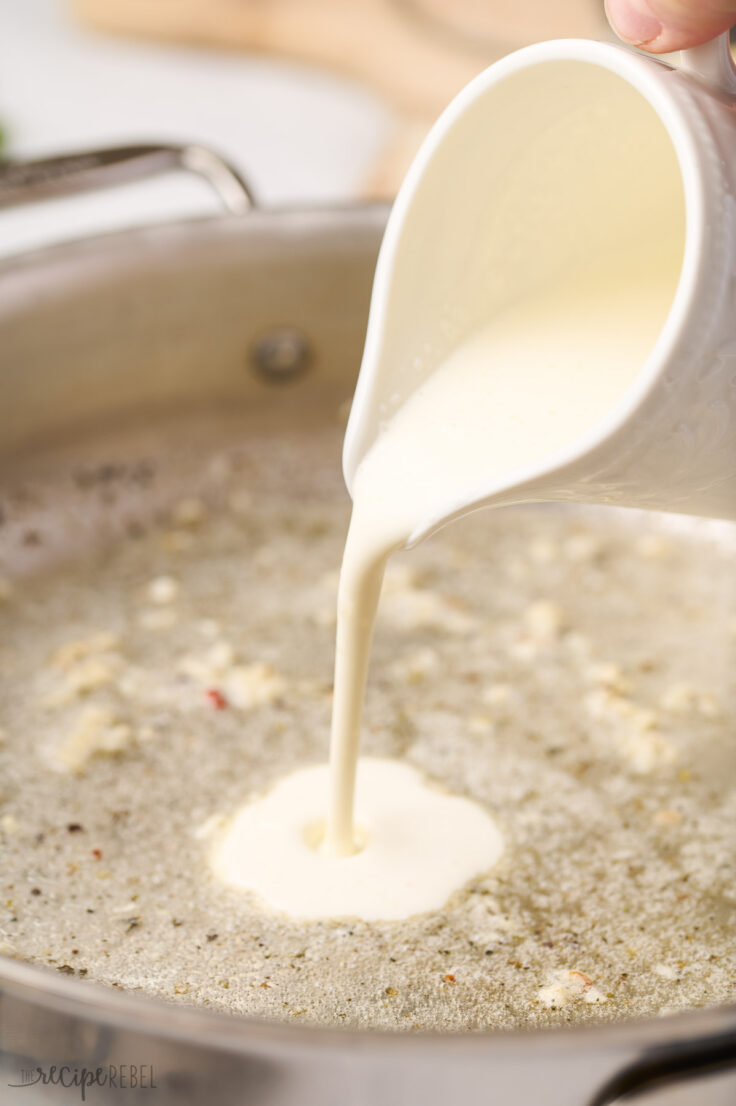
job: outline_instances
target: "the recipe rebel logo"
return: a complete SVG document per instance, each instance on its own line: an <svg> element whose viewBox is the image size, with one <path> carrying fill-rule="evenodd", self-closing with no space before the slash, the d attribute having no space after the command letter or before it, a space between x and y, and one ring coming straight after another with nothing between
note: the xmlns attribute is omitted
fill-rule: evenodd
<svg viewBox="0 0 736 1106"><path fill-rule="evenodd" d="M93 1069L84 1066L58 1065L21 1069L19 1082L9 1082L7 1087L19 1089L36 1086L55 1086L78 1091L82 1102L88 1101L88 1091L93 1088L109 1088L134 1091L155 1090L156 1086L153 1067L149 1064L124 1064L99 1066Z"/></svg>

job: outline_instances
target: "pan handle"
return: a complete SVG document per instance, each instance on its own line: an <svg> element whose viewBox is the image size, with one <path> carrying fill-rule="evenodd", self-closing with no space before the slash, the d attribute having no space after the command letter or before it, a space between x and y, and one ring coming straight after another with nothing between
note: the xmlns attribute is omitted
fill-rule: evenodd
<svg viewBox="0 0 736 1106"><path fill-rule="evenodd" d="M0 161L0 209L74 195L143 179L177 170L193 172L208 181L229 213L238 214L256 206L252 191L237 171L217 154L200 145L142 144L75 153L31 161Z"/></svg>
<svg viewBox="0 0 736 1106"><path fill-rule="evenodd" d="M723 1033L688 1042L682 1041L648 1050L638 1058L611 1078L589 1102L587 1106L612 1106L620 1102L645 1103L647 1094L699 1079L703 1079L726 1072L736 1072L736 1033L731 1030Z"/></svg>

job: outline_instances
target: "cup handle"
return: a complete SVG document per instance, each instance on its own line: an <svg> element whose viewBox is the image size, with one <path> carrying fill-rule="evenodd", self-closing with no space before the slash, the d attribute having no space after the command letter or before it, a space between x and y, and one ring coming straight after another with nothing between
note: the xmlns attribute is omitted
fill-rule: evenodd
<svg viewBox="0 0 736 1106"><path fill-rule="evenodd" d="M703 81L731 97L736 97L736 68L730 46L730 34L728 30L712 41L680 52L679 69L689 72Z"/></svg>

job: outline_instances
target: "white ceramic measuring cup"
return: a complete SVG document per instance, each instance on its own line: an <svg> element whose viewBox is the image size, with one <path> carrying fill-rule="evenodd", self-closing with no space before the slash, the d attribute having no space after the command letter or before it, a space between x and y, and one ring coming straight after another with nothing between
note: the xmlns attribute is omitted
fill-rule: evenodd
<svg viewBox="0 0 736 1106"><path fill-rule="evenodd" d="M344 470L349 490L360 462L380 431L380 426L459 344L503 307L555 282L571 266L588 265L592 280L605 279L606 259L616 251L626 260L627 240L642 248L653 228L673 244L672 297L645 364L604 418L573 443L536 464L505 473L482 473L413 532L409 545L452 518L489 503L560 500L642 507L736 520L736 74L726 36L682 54L679 69L621 46L584 40L558 40L528 47L492 65L459 94L430 132L407 175L390 216L377 267L363 361L345 441Z"/></svg>

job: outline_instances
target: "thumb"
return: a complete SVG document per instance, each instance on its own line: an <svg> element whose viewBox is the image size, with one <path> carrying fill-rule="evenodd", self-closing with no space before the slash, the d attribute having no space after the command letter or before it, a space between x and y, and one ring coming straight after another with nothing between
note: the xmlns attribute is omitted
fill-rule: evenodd
<svg viewBox="0 0 736 1106"><path fill-rule="evenodd" d="M704 43L730 28L736 21L736 0L606 0L606 9L609 21L615 32L625 41L655 53L662 53L684 49Z"/></svg>

